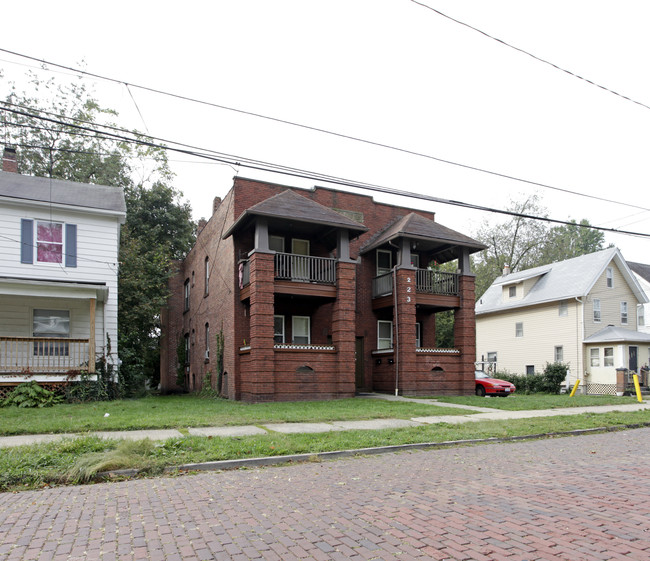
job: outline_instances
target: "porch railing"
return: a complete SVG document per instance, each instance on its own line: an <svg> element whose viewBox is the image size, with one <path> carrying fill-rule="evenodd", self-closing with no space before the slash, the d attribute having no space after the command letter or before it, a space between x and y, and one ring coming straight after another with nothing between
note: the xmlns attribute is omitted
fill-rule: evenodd
<svg viewBox="0 0 650 561"><path fill-rule="evenodd" d="M55 338L23 337L0 337L0 372L21 373L63 373L76 370L88 370L89 360L89 339Z"/></svg>
<svg viewBox="0 0 650 561"><path fill-rule="evenodd" d="M336 260L332 258L327 258L285 253L276 253L275 258L275 278L279 280L286 280L324 284L336 284Z"/></svg>
<svg viewBox="0 0 650 561"><path fill-rule="evenodd" d="M420 293L457 296L459 293L459 274L443 272L427 269L416 269L416 291ZM372 282L372 292L374 298L391 294L393 291L393 277L392 273L388 273L375 277Z"/></svg>

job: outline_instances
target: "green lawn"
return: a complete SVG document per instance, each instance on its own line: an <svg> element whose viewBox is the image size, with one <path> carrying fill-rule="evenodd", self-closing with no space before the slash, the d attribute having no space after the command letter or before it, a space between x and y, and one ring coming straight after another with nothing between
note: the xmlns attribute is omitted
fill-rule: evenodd
<svg viewBox="0 0 650 561"><path fill-rule="evenodd" d="M301 453L310 453L391 445L493 438L551 433L573 430L650 423L650 411L627 413L584 414L546 418L523 419L515 421L492 421L459 425L441 424L400 429L334 432L317 434L273 434L236 438L213 438L197 437L175 438L156 444L150 441L132 442L104 441L91 436L54 443L3 449L0 455L0 491L12 491L38 488L50 485L84 482L96 473L107 470L133 467L143 469L142 476L160 475L165 467L197 462Z"/></svg>
<svg viewBox="0 0 650 561"><path fill-rule="evenodd" d="M606 405L630 404L637 403L636 397L600 396L594 396L576 395L571 397L567 394L554 395L550 394L519 394L515 393L505 398L495 397L464 396L460 397L433 397L440 402L477 406L505 410L531 410Z"/></svg>
<svg viewBox="0 0 650 561"><path fill-rule="evenodd" d="M361 420L381 418L396 418L407 419L420 416L472 414L470 411L406 402L392 402L376 399L362 399L358 398L328 401L250 404L215 398L202 398L192 395L176 396L155 396L139 399L83 404L62 404L40 409L23 409L15 407L0 408L0 436L27 434L81 432L97 430L125 430L167 428L182 429L201 426L254 425L282 422L322 422L344 420Z"/></svg>

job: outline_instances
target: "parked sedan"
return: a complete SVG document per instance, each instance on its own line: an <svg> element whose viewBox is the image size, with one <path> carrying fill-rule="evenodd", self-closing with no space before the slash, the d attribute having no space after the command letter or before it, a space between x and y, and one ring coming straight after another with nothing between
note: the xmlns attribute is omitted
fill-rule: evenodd
<svg viewBox="0 0 650 561"><path fill-rule="evenodd" d="M516 387L512 383L491 377L483 371L475 371L476 387L475 392L477 396L499 396L506 397L515 391Z"/></svg>

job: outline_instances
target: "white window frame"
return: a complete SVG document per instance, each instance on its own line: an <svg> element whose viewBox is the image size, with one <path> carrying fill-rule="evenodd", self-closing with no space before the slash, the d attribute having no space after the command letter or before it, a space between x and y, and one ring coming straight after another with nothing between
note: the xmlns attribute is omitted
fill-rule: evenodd
<svg viewBox="0 0 650 561"><path fill-rule="evenodd" d="M411 253L411 266L417 269L419 269L420 263L420 258L419 254L417 254Z"/></svg>
<svg viewBox="0 0 650 561"><path fill-rule="evenodd" d="M606 270L606 284L607 288L613 288L614 286L614 281L613 268L609 266Z"/></svg>
<svg viewBox="0 0 650 561"><path fill-rule="evenodd" d="M35 250L34 263L53 265L63 265L65 261L65 224L61 222L57 221L35 219L34 224L35 229L34 236L34 248ZM55 242L43 240L39 240L39 224L56 225L61 228L61 242ZM38 258L39 252L39 245L48 245L60 247L60 261L51 261L41 260Z"/></svg>
<svg viewBox="0 0 650 561"><path fill-rule="evenodd" d="M590 366L593 367L600 367L600 348L591 348L590 351Z"/></svg>
<svg viewBox="0 0 650 561"><path fill-rule="evenodd" d="M516 322L515 327L515 337L517 338L521 338L524 336L523 323L524 322Z"/></svg>
<svg viewBox="0 0 650 561"><path fill-rule="evenodd" d="M422 323L420 322L416 322L415 325L415 344L416 348L421 348L422 346Z"/></svg>
<svg viewBox="0 0 650 561"><path fill-rule="evenodd" d="M210 334L209 323L205 323L205 329L204 333L205 337L205 359L209 361L210 355L209 357L210 346L209 342L210 338Z"/></svg>
<svg viewBox="0 0 650 561"><path fill-rule="evenodd" d="M509 298L516 298L517 294L517 287L516 285L512 285L508 287L508 292Z"/></svg>
<svg viewBox="0 0 650 561"><path fill-rule="evenodd" d="M274 317L274 344L285 344L285 316L277 314ZM275 324L278 319L281 324L281 330L277 329L278 325Z"/></svg>
<svg viewBox="0 0 650 561"><path fill-rule="evenodd" d="M614 367L614 347L604 347L603 352L603 366L606 367Z"/></svg>
<svg viewBox="0 0 650 561"><path fill-rule="evenodd" d="M627 325L628 323L628 306L626 301L624 301L620 303L620 308L621 324L623 325Z"/></svg>
<svg viewBox="0 0 650 561"><path fill-rule="evenodd" d="M392 253L390 250L380 249L376 249L376 276L381 276L388 273L392 271ZM388 255L389 266L387 270L385 267L380 267L380 262L379 255Z"/></svg>
<svg viewBox="0 0 650 561"><path fill-rule="evenodd" d="M310 316L292 316L292 344L297 345L311 345L311 337L310 333L311 331L310 320ZM297 333L301 330L297 329L300 323L306 324L306 334L302 333L297 337L306 338L306 342L300 341L302 342L296 342Z"/></svg>
<svg viewBox="0 0 650 561"><path fill-rule="evenodd" d="M32 337L39 338L66 339L71 337L71 313L69 309L34 308L32 311ZM34 356L69 356L69 344L66 342L52 342L34 341L33 350ZM37 328L36 321L36 317L43 319L49 316L50 320L50 326L45 326Z"/></svg>
<svg viewBox="0 0 650 561"><path fill-rule="evenodd" d="M204 295L208 295L209 293L209 289L210 267L210 261L209 256L206 256L204 262L204 268L205 266L204 275L204 284L205 282L204 291Z"/></svg>
<svg viewBox="0 0 650 561"><path fill-rule="evenodd" d="M393 349L393 322L389 320L377 320L377 349L380 350ZM381 337L381 331L380 326L389 326L390 330L390 337Z"/></svg>
<svg viewBox="0 0 650 561"><path fill-rule="evenodd" d="M593 319L594 323L600 323L601 321L601 308L600 299L594 298L592 303L593 307Z"/></svg>
<svg viewBox="0 0 650 561"><path fill-rule="evenodd" d="M637 324L640 328L641 327L645 326L645 308L643 304L639 304L638 306L637 304Z"/></svg>
<svg viewBox="0 0 650 561"><path fill-rule="evenodd" d="M568 302L566 301L561 301L558 306L558 316L561 317L567 317L568 315Z"/></svg>
<svg viewBox="0 0 650 561"><path fill-rule="evenodd" d="M563 347L562 345L558 345L554 347L554 361L557 362L564 362Z"/></svg>

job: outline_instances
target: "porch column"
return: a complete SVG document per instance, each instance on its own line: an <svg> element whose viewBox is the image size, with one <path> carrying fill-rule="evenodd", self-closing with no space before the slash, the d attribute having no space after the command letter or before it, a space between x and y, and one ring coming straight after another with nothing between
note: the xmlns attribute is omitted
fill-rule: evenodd
<svg viewBox="0 0 650 561"><path fill-rule="evenodd" d="M469 249L465 247L459 247L457 253L458 262L458 266L461 275L471 275L470 256Z"/></svg>
<svg viewBox="0 0 650 561"><path fill-rule="evenodd" d="M401 268L396 270L395 294L394 323L396 331L394 335L397 347L395 355L396 363L397 387L402 395L416 395L418 390L418 381L416 347L416 283L415 270L410 267L410 252L408 252L409 268Z"/></svg>
<svg viewBox="0 0 650 561"><path fill-rule="evenodd" d="M89 302L89 311L90 321L89 332L89 350L88 348L89 359L88 370L89 374L93 374L95 372L96 354L96 330L95 326L96 322L96 298L91 298Z"/></svg>
<svg viewBox="0 0 650 561"><path fill-rule="evenodd" d="M264 251L269 251L268 223L266 218L258 217L255 224L255 234L254 238L255 250Z"/></svg>
<svg viewBox="0 0 650 561"><path fill-rule="evenodd" d="M337 233L337 255L339 261L349 261L350 259L349 234L347 230L343 229L339 229Z"/></svg>
<svg viewBox="0 0 650 561"><path fill-rule="evenodd" d="M459 278L460 308L455 310L454 325L454 347L460 351L458 385L457 390L460 395L473 395L475 387L474 370L475 370L476 350L475 305L475 276L470 274L463 274Z"/></svg>
<svg viewBox="0 0 650 561"><path fill-rule="evenodd" d="M274 348L274 254L254 251L250 257L250 370L240 374L241 387L234 390L243 400L256 402L273 400L275 395Z"/></svg>
<svg viewBox="0 0 650 561"><path fill-rule="evenodd" d="M333 306L332 319L332 342L337 352L337 389L338 397L353 397L356 389L355 370L356 302L356 264L352 262L346 262L338 261L337 265L337 296ZM359 361L364 359L360 356Z"/></svg>

